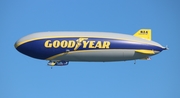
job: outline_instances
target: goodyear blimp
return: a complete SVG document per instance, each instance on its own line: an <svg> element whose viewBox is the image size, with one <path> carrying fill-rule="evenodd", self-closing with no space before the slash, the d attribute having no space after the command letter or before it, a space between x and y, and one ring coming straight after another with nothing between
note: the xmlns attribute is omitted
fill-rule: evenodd
<svg viewBox="0 0 180 98"><path fill-rule="evenodd" d="M148 60L150 56L151 56L155 55L168 48L164 47L158 43L153 41L151 41L151 29L140 29L140 30L136 32L133 36L131 35L122 34L118 33L96 32L75 32L71 31L67 32L68 31L58 32L44 32L34 33L24 37L18 40L15 44L15 48L20 52L28 56L38 59L45 60L49 60L48 65L51 66L59 66L68 65L69 61L76 61L97 62L123 61L132 60L143 59Z"/></svg>

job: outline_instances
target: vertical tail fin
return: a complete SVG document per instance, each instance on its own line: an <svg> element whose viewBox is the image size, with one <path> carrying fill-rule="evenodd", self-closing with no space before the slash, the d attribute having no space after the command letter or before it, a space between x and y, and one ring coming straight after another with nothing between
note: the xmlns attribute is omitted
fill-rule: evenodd
<svg viewBox="0 0 180 98"><path fill-rule="evenodd" d="M141 29L135 33L134 36L142 38L147 40L151 40L151 29Z"/></svg>

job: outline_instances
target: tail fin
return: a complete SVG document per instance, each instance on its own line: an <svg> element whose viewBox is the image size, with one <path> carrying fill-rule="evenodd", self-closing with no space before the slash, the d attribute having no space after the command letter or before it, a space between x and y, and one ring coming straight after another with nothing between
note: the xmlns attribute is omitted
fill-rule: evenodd
<svg viewBox="0 0 180 98"><path fill-rule="evenodd" d="M134 36L142 38L149 40L151 40L151 29L141 29L135 33Z"/></svg>

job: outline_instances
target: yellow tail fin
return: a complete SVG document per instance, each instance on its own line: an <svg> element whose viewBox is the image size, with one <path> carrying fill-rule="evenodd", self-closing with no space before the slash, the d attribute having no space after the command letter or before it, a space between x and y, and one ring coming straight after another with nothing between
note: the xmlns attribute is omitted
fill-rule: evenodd
<svg viewBox="0 0 180 98"><path fill-rule="evenodd" d="M151 29L141 29L135 33L134 36L142 38L149 40L151 40Z"/></svg>
<svg viewBox="0 0 180 98"><path fill-rule="evenodd" d="M156 53L152 50L136 50L134 51L140 53L145 54L154 54Z"/></svg>

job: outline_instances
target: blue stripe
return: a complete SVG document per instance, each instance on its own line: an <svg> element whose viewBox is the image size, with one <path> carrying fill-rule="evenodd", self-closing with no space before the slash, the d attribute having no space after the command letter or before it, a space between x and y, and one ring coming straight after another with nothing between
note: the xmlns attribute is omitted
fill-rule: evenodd
<svg viewBox="0 0 180 98"><path fill-rule="evenodd" d="M49 39L46 39L36 40L29 42L23 44L18 47L17 48L18 51L24 54L34 58L41 59L45 59L58 54L65 52L66 50L67 49L71 51L74 51L74 48L60 48L62 47L56 48L46 48L44 45L44 44L47 40L51 40L52 42L56 40L62 41L63 40L68 40L66 41L73 40L75 41L79 38L53 38ZM97 41L108 41L110 42L110 46L109 49L143 49L159 51L165 50L163 48L156 46L153 45L135 42L124 40L119 40L103 38L88 38L87 42L88 41L95 41L94 45L95 43L96 45ZM98 48L83 48L83 45L82 45L77 49L80 50L87 50L100 49Z"/></svg>

